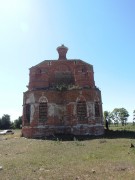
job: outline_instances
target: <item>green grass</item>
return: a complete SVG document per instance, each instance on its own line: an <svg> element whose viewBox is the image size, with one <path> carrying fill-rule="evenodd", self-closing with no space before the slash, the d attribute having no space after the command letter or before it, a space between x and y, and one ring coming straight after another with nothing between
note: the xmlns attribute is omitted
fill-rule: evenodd
<svg viewBox="0 0 135 180"><path fill-rule="evenodd" d="M79 141L75 137L73 141L49 140L44 140L28 139L20 137L20 132L21 131L17 130L14 135L0 136L0 164L3 168L3 170L0 170L0 179L3 180L53 180L107 180L113 180L134 179L135 175L135 148L130 148L131 143L135 144L135 138L129 136L129 131L135 134L135 127L125 127L129 129L121 129L114 127L110 127L110 131L106 133L103 137L94 138L90 138L87 140ZM125 132L124 138L120 133ZM120 134L122 137L116 137Z"/></svg>
<svg viewBox="0 0 135 180"><path fill-rule="evenodd" d="M135 125L132 124L134 123L128 123L127 125L123 126L120 124L118 126L112 125L108 128L115 131L116 130L122 131L120 130L134 131L135 131Z"/></svg>

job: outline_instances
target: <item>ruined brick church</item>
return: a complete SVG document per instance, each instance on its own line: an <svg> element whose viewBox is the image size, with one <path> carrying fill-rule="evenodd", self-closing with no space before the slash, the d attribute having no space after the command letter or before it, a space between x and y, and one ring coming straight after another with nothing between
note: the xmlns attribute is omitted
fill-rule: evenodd
<svg viewBox="0 0 135 180"><path fill-rule="evenodd" d="M38 64L30 68L28 90L24 92L23 99L23 117L22 136L30 138L40 138L51 135L63 134L78 135L102 135L104 132L103 120L102 107L101 92L95 85L94 77L93 66L79 59L67 59L66 55L68 48L62 45L56 49L59 55L58 60L45 60Z"/></svg>

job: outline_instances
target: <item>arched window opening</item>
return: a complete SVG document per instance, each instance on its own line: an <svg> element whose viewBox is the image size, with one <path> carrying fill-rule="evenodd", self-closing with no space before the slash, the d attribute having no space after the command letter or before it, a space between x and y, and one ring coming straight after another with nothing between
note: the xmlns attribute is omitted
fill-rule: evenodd
<svg viewBox="0 0 135 180"><path fill-rule="evenodd" d="M30 104L26 104L26 119L29 124L30 122L30 120L31 108Z"/></svg>
<svg viewBox="0 0 135 180"><path fill-rule="evenodd" d="M87 116L87 110L86 101L77 101L77 114L78 120L82 121L83 119L84 121Z"/></svg>
<svg viewBox="0 0 135 180"><path fill-rule="evenodd" d="M99 103L97 102L95 102L95 117L99 117L100 116L100 112Z"/></svg>
<svg viewBox="0 0 135 180"><path fill-rule="evenodd" d="M47 121L47 102L41 102L39 105L39 121L42 122Z"/></svg>

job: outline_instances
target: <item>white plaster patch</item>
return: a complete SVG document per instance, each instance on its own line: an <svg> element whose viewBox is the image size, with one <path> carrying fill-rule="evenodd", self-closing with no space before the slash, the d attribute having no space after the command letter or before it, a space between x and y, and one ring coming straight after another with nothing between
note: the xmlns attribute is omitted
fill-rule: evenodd
<svg viewBox="0 0 135 180"><path fill-rule="evenodd" d="M26 100L26 104L30 104L35 103L35 100L34 93L30 93L29 95L28 93Z"/></svg>
<svg viewBox="0 0 135 180"><path fill-rule="evenodd" d="M90 116L91 117L95 115L94 104L93 102L87 102L87 112L88 118Z"/></svg>
<svg viewBox="0 0 135 180"><path fill-rule="evenodd" d="M52 103L48 103L48 114L49 116L53 116L54 117L55 113L54 115L55 111L55 105L57 104Z"/></svg>
<svg viewBox="0 0 135 180"><path fill-rule="evenodd" d="M54 103L48 103L48 115L50 116L54 116L52 117L57 116L58 118L62 118L64 115L64 113L66 109L66 107L62 105L58 105Z"/></svg>
<svg viewBox="0 0 135 180"><path fill-rule="evenodd" d="M61 119L64 115L65 110L66 108L62 105L57 105L55 109L55 112L56 116L57 116Z"/></svg>
<svg viewBox="0 0 135 180"><path fill-rule="evenodd" d="M48 102L47 98L43 95L45 94L43 92L42 95L39 99L39 102L42 103Z"/></svg>

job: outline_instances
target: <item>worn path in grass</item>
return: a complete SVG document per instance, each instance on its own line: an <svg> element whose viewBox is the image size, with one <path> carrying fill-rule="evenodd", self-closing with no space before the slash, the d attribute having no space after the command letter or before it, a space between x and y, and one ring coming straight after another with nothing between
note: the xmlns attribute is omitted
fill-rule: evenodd
<svg viewBox="0 0 135 180"><path fill-rule="evenodd" d="M0 164L3 168L3 170L0 170L0 179L3 180L45 180L52 180L50 179L59 180L105 180L113 179L111 180L135 179L135 148L130 148L131 143L135 144L135 140L130 136L119 138L110 138L108 134L102 138L79 141L75 139L72 141L46 140L40 140L21 138L18 130L13 136L2 136L0 142ZM114 131L110 131L110 133L114 133Z"/></svg>

